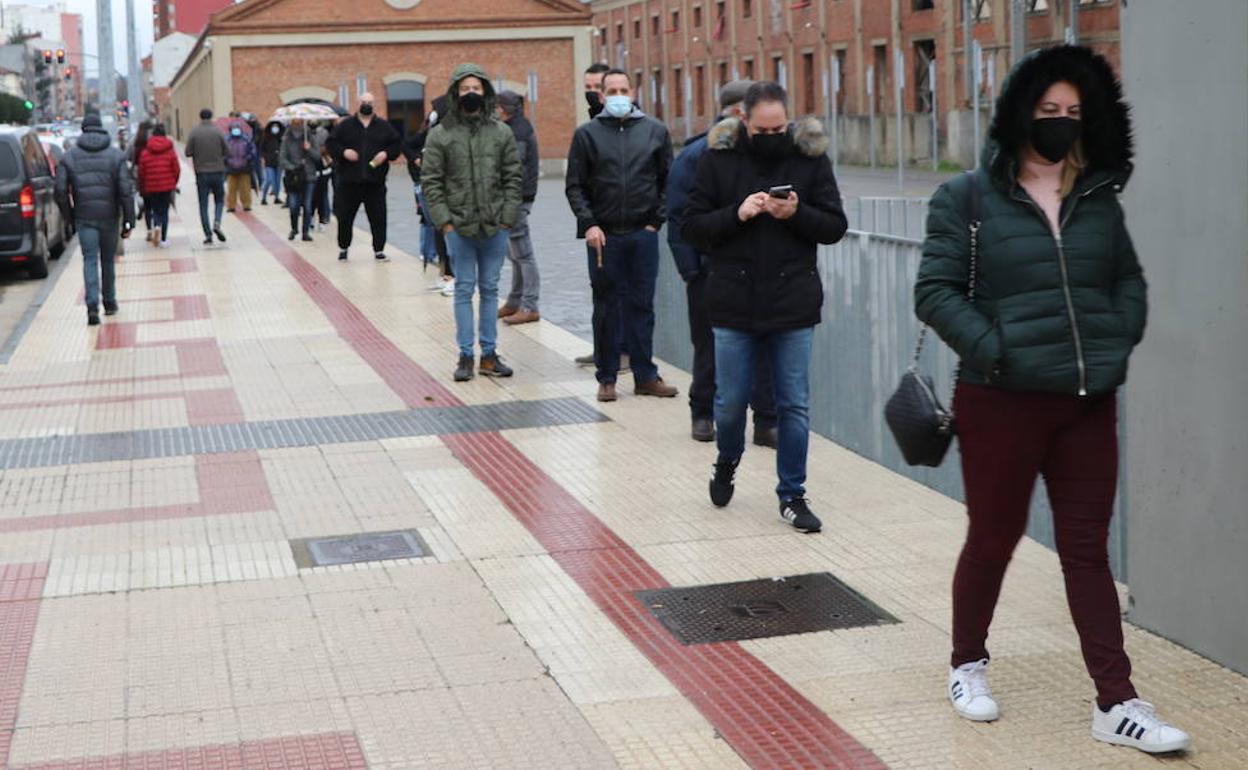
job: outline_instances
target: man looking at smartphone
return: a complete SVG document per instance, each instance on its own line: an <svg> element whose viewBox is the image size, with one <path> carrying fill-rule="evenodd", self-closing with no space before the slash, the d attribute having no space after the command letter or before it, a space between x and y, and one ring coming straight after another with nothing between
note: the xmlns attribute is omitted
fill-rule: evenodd
<svg viewBox="0 0 1248 770"><path fill-rule="evenodd" d="M714 335L716 378L715 415L718 455L709 489L714 505L727 506L734 492L734 474L744 450L745 422L756 360L764 357L771 363L778 424L777 473L780 516L799 531L811 533L821 530L821 522L810 510L804 495L809 427L809 370L814 326L820 322L823 294L817 261L818 245L838 242L848 226L827 151L829 140L820 122L809 118L794 125L789 123L786 91L775 82L759 82L750 87L744 99L745 118L721 121L708 135L709 152L701 160L694 189L689 200L683 232L685 240L708 257L707 302Z"/></svg>

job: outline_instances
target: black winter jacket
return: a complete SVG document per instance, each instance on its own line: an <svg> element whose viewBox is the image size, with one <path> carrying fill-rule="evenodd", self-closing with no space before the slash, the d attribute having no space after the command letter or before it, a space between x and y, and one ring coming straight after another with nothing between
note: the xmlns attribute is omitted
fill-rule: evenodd
<svg viewBox="0 0 1248 770"><path fill-rule="evenodd" d="M411 179L416 184L421 184L421 167L420 162L427 137L427 131L417 131L407 136L402 142L402 150Z"/></svg>
<svg viewBox="0 0 1248 770"><path fill-rule="evenodd" d="M339 177L339 182L345 184L357 184L361 183L384 184L389 168L390 162L398 158L401 151L399 134L387 121L375 114L366 129L357 116L353 115L342 120L334 129L328 140L327 145ZM375 168L370 168L369 163L373 156L384 149L389 159ZM347 161L343 155L345 149L354 149L360 157L355 161Z"/></svg>
<svg viewBox="0 0 1248 770"><path fill-rule="evenodd" d="M663 124L634 108L632 114L623 119L614 118L604 112L576 130L569 150L566 195L577 221L577 237L583 237L590 227L598 226L608 233L633 231L648 226L659 228L665 221L666 180L673 158L670 134Z"/></svg>
<svg viewBox="0 0 1248 770"><path fill-rule="evenodd" d="M540 158L538 144L535 131L530 121L521 114L518 114L506 122L511 129L515 139L523 173L522 182L522 202L533 202L536 197L540 175Z"/></svg>
<svg viewBox="0 0 1248 770"><path fill-rule="evenodd" d="M116 222L120 215L127 227L133 228L135 221L135 188L122 151L111 144L110 136L102 129L86 129L63 158L56 175L56 196L63 208L71 204L75 221L105 223Z"/></svg>
<svg viewBox="0 0 1248 770"><path fill-rule="evenodd" d="M262 161L267 168L280 168L280 151L285 130L285 126L277 121L272 121L264 127L258 142ZM272 130L275 126L280 130L275 135Z"/></svg>
<svg viewBox="0 0 1248 770"><path fill-rule="evenodd" d="M1110 392L1125 381L1129 354L1142 338L1147 316L1146 286L1117 197L1130 175L1131 139L1126 107L1110 66L1083 49L1061 45L1024 58L1004 87L978 173L982 220L974 302L968 302L970 184L966 174L943 185L931 199L924 251L915 288L916 313L962 358L961 380L1013 390L1095 395ZM1075 83L1081 93L1083 149L1089 164L1061 205L1059 233L1053 234L1049 221L1016 180L1017 154L1029 142L1027 132L1036 99L1056 79Z"/></svg>
<svg viewBox="0 0 1248 770"><path fill-rule="evenodd" d="M683 234L685 241L709 257L707 296L711 325L755 333L768 333L812 326L820 323L823 291L817 264L818 245L835 243L845 235L847 222L827 151L829 140L820 122L809 118L791 127L792 146L780 159L764 159L752 152L745 126L733 117L716 125L708 136L709 149L699 162L697 180L687 206ZM751 194L791 183L800 200L794 217L779 221L765 212L744 223L737 217L740 204Z"/></svg>

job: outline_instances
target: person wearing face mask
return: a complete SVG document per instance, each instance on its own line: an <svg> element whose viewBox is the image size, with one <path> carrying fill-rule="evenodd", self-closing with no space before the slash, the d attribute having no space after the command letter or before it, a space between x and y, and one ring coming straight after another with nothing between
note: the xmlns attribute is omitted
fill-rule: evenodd
<svg viewBox="0 0 1248 770"><path fill-rule="evenodd" d="M314 214L313 200L320 164L321 147L316 137L315 131L302 120L296 118L284 135L280 147L280 165L286 178L287 196L290 219L288 239L293 241L298 232L304 242L312 241L310 230ZM299 225L301 212L303 216L301 231Z"/></svg>
<svg viewBox="0 0 1248 770"><path fill-rule="evenodd" d="M758 359L767 359L771 369L777 422L777 487L780 517L800 532L819 533L822 524L805 499L806 464L809 435L809 373L814 327L820 322L824 291L818 268L818 245L838 242L848 227L827 150L830 141L820 121L810 118L790 124L785 89L775 82L757 82L744 95L744 119L730 118L717 124L708 135L709 150L701 160L682 232L685 240L708 257L706 301L714 338L715 364L714 414L718 455L708 493L714 506L726 506L733 496L735 471L744 451L746 414Z"/></svg>
<svg viewBox="0 0 1248 770"><path fill-rule="evenodd" d="M258 155L254 141L246 135L241 119L231 122L226 140L227 148L225 156L225 163L227 179L227 212L234 213L240 197L244 211L250 211L251 205L252 173L258 162Z"/></svg>
<svg viewBox="0 0 1248 770"><path fill-rule="evenodd" d="M605 106L603 91L603 76L611 69L609 65L602 63L594 63L587 68L584 74L584 97L587 104L589 120L593 120L602 112Z"/></svg>
<svg viewBox="0 0 1248 770"><path fill-rule="evenodd" d="M916 315L955 350L961 361L954 407L970 525L953 580L952 652L947 694L956 713L969 720L992 721L1001 715L988 684L986 639L1008 563L1025 530L1035 481L1042 475L1048 491L1069 606L1096 697L1091 717L1093 738L1158 754L1188 748L1189 735L1159 719L1153 706L1137 698L1124 645L1119 601L1108 559L1108 534L1118 482L1117 391L1126 379L1129 356L1144 334L1147 311L1146 284L1117 198L1132 171L1131 125L1121 89L1110 63L1088 48L1062 45L1036 52L1021 60L1002 87L978 171L947 182L933 195L915 293Z"/></svg>
<svg viewBox="0 0 1248 770"><path fill-rule="evenodd" d="M616 382L620 365L620 323L624 325L636 395L674 398L679 391L663 381L653 360L654 302L658 268L658 231L666 219L666 181L672 161L671 137L666 127L634 106L631 78L625 71L612 69L603 75L605 111L576 130L569 151L565 193L577 221L577 236L586 239L593 300L594 351L599 401L609 402L617 400Z"/></svg>
<svg viewBox="0 0 1248 770"><path fill-rule="evenodd" d="M444 233L454 272L454 311L459 358L453 377L457 383L473 379L475 343L480 345L481 357L477 370L482 376L510 377L513 370L503 363L497 352L498 282L508 248L509 230L520 220L523 176L519 153L511 129L495 116L496 96L487 74L476 64L462 64L454 70L447 93L447 110L428 134L422 157L422 184L433 225ZM479 284L478 334L474 334L472 297Z"/></svg>
<svg viewBox="0 0 1248 770"><path fill-rule="evenodd" d="M327 147L338 175L338 186L335 191L336 214L338 221L339 260L346 261L353 234L355 218L362 203L369 223L375 260L386 261L385 249L387 234L386 178L391 161L401 153L399 134L388 121L375 115L374 98L371 93L363 93L357 113L339 122L328 139Z"/></svg>
<svg viewBox="0 0 1248 770"><path fill-rule="evenodd" d="M688 141L673 163L667 186L668 220L667 237L678 271L685 283L690 334L694 355L689 401L692 419L691 437L696 441L711 442L715 437L713 409L715 395L714 336L707 310L706 278L708 257L684 241L682 234L688 200L694 185L699 162L709 149L707 135L703 134ZM770 367L761 357L756 363L750 403L754 413L754 444L773 448L777 446L778 437ZM744 99L754 80L738 80L726 84L719 93L721 119L744 117Z"/></svg>
<svg viewBox="0 0 1248 770"><path fill-rule="evenodd" d="M274 203L281 206L282 169L280 155L285 127L280 121L270 121L264 128L260 136L259 143L261 159L263 163L264 178L260 192L260 205L267 205L268 193L272 193Z"/></svg>

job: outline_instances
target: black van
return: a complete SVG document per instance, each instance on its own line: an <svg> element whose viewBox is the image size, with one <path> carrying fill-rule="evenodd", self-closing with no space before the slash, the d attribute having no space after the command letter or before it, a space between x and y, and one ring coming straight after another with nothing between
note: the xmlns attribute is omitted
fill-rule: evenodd
<svg viewBox="0 0 1248 770"><path fill-rule="evenodd" d="M38 136L32 128L20 126L0 126L0 263L25 268L31 278L45 278L48 274L48 260L58 258L65 248L65 229L61 212L55 199L55 182L49 162Z"/></svg>

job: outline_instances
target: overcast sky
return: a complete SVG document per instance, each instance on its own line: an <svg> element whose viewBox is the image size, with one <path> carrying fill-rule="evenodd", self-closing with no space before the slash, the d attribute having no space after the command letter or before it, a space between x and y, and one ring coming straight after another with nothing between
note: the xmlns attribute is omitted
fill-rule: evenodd
<svg viewBox="0 0 1248 770"><path fill-rule="evenodd" d="M127 34L125 11L125 2L133 2L135 22L137 26L138 55L140 59L150 53L153 40L152 0L109 0L113 16L114 61L116 69L125 75L129 68L126 60ZM98 55L95 0L62 0L70 13L82 13L85 53ZM54 4L53 0L18 0L23 4L46 7ZM88 58L85 62L89 74L96 74L97 60Z"/></svg>

